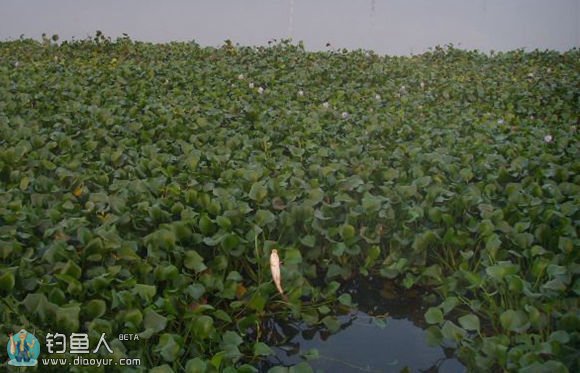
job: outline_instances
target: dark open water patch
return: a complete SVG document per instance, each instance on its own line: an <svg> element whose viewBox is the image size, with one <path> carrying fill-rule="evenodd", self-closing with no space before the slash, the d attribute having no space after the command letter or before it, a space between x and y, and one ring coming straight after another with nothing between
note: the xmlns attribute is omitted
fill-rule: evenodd
<svg viewBox="0 0 580 373"><path fill-rule="evenodd" d="M306 357L319 356L308 361L314 371L335 372L398 372L402 371L421 372L463 372L467 370L454 354L454 350L428 344L425 330L427 326L423 316L427 308L423 299L425 294L419 291L399 289L393 283L382 280L359 277L345 285L344 291L350 293L357 308L337 317L341 325L339 330L333 334L322 325L310 326L303 322L271 319L264 324L267 343L274 346L275 355L260 364L260 370L265 371L276 365L291 366L305 361Z"/></svg>

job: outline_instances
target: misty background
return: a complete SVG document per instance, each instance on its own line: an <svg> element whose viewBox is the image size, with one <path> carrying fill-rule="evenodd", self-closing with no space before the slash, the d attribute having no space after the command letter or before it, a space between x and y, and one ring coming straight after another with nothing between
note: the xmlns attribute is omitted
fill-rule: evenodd
<svg viewBox="0 0 580 373"><path fill-rule="evenodd" d="M308 50L325 50L328 42L332 48L370 49L382 54L406 55L420 53L434 46L449 44L465 49L478 49L486 52L521 48L565 50L580 46L580 0L196 0L98 0L0 0L0 40L16 39L21 36L40 39L42 34L58 34L62 40L81 39L94 36L97 29L114 39L126 32L134 40L157 42L194 40L204 46L219 46L227 39L243 45L267 45L269 40L291 38L296 42L302 40Z"/></svg>

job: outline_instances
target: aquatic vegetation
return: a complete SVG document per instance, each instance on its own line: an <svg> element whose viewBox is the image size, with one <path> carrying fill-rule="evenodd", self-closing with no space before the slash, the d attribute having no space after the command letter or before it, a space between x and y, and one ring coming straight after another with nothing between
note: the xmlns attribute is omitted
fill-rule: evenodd
<svg viewBox="0 0 580 373"><path fill-rule="evenodd" d="M382 276L409 288L428 287L441 297L424 315L430 342L454 346L463 364L476 370L578 371L579 310L578 215L580 181L577 132L580 77L580 52L518 51L490 55L444 47L412 57L384 57L362 51L308 52L286 41L269 47L238 47L227 41L221 48L205 48L193 43L148 44L121 38L114 42L99 34L92 40L64 42L22 40L0 43L0 345L6 345L8 334L25 327L41 339L49 332L85 332L96 342L104 331L113 336L128 332L140 335L140 342L112 341L115 357L141 357L144 369L158 367L158 371L254 371L259 361L273 353L256 326L272 315L334 330L340 327L334 306L351 306L351 299L340 292L342 282L358 274ZM275 247L282 263L281 276L288 302L281 300L270 274L269 257ZM306 360L291 371L310 371Z"/></svg>

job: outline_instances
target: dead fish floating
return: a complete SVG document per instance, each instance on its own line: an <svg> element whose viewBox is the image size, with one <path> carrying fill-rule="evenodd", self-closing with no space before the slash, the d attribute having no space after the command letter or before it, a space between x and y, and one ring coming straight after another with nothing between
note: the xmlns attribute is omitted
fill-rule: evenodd
<svg viewBox="0 0 580 373"><path fill-rule="evenodd" d="M278 291L284 299L287 299L281 284L281 265L279 256L277 250L273 249L270 256L270 267L272 278L275 284Z"/></svg>

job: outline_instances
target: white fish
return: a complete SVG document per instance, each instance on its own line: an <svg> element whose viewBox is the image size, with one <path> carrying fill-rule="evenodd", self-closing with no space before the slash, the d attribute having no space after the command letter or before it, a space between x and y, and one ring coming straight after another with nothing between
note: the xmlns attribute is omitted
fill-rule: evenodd
<svg viewBox="0 0 580 373"><path fill-rule="evenodd" d="M276 286L276 287L282 296L284 296L284 292L281 283L280 259L278 255L277 249L273 249L270 256L270 266L272 277L273 280Z"/></svg>

